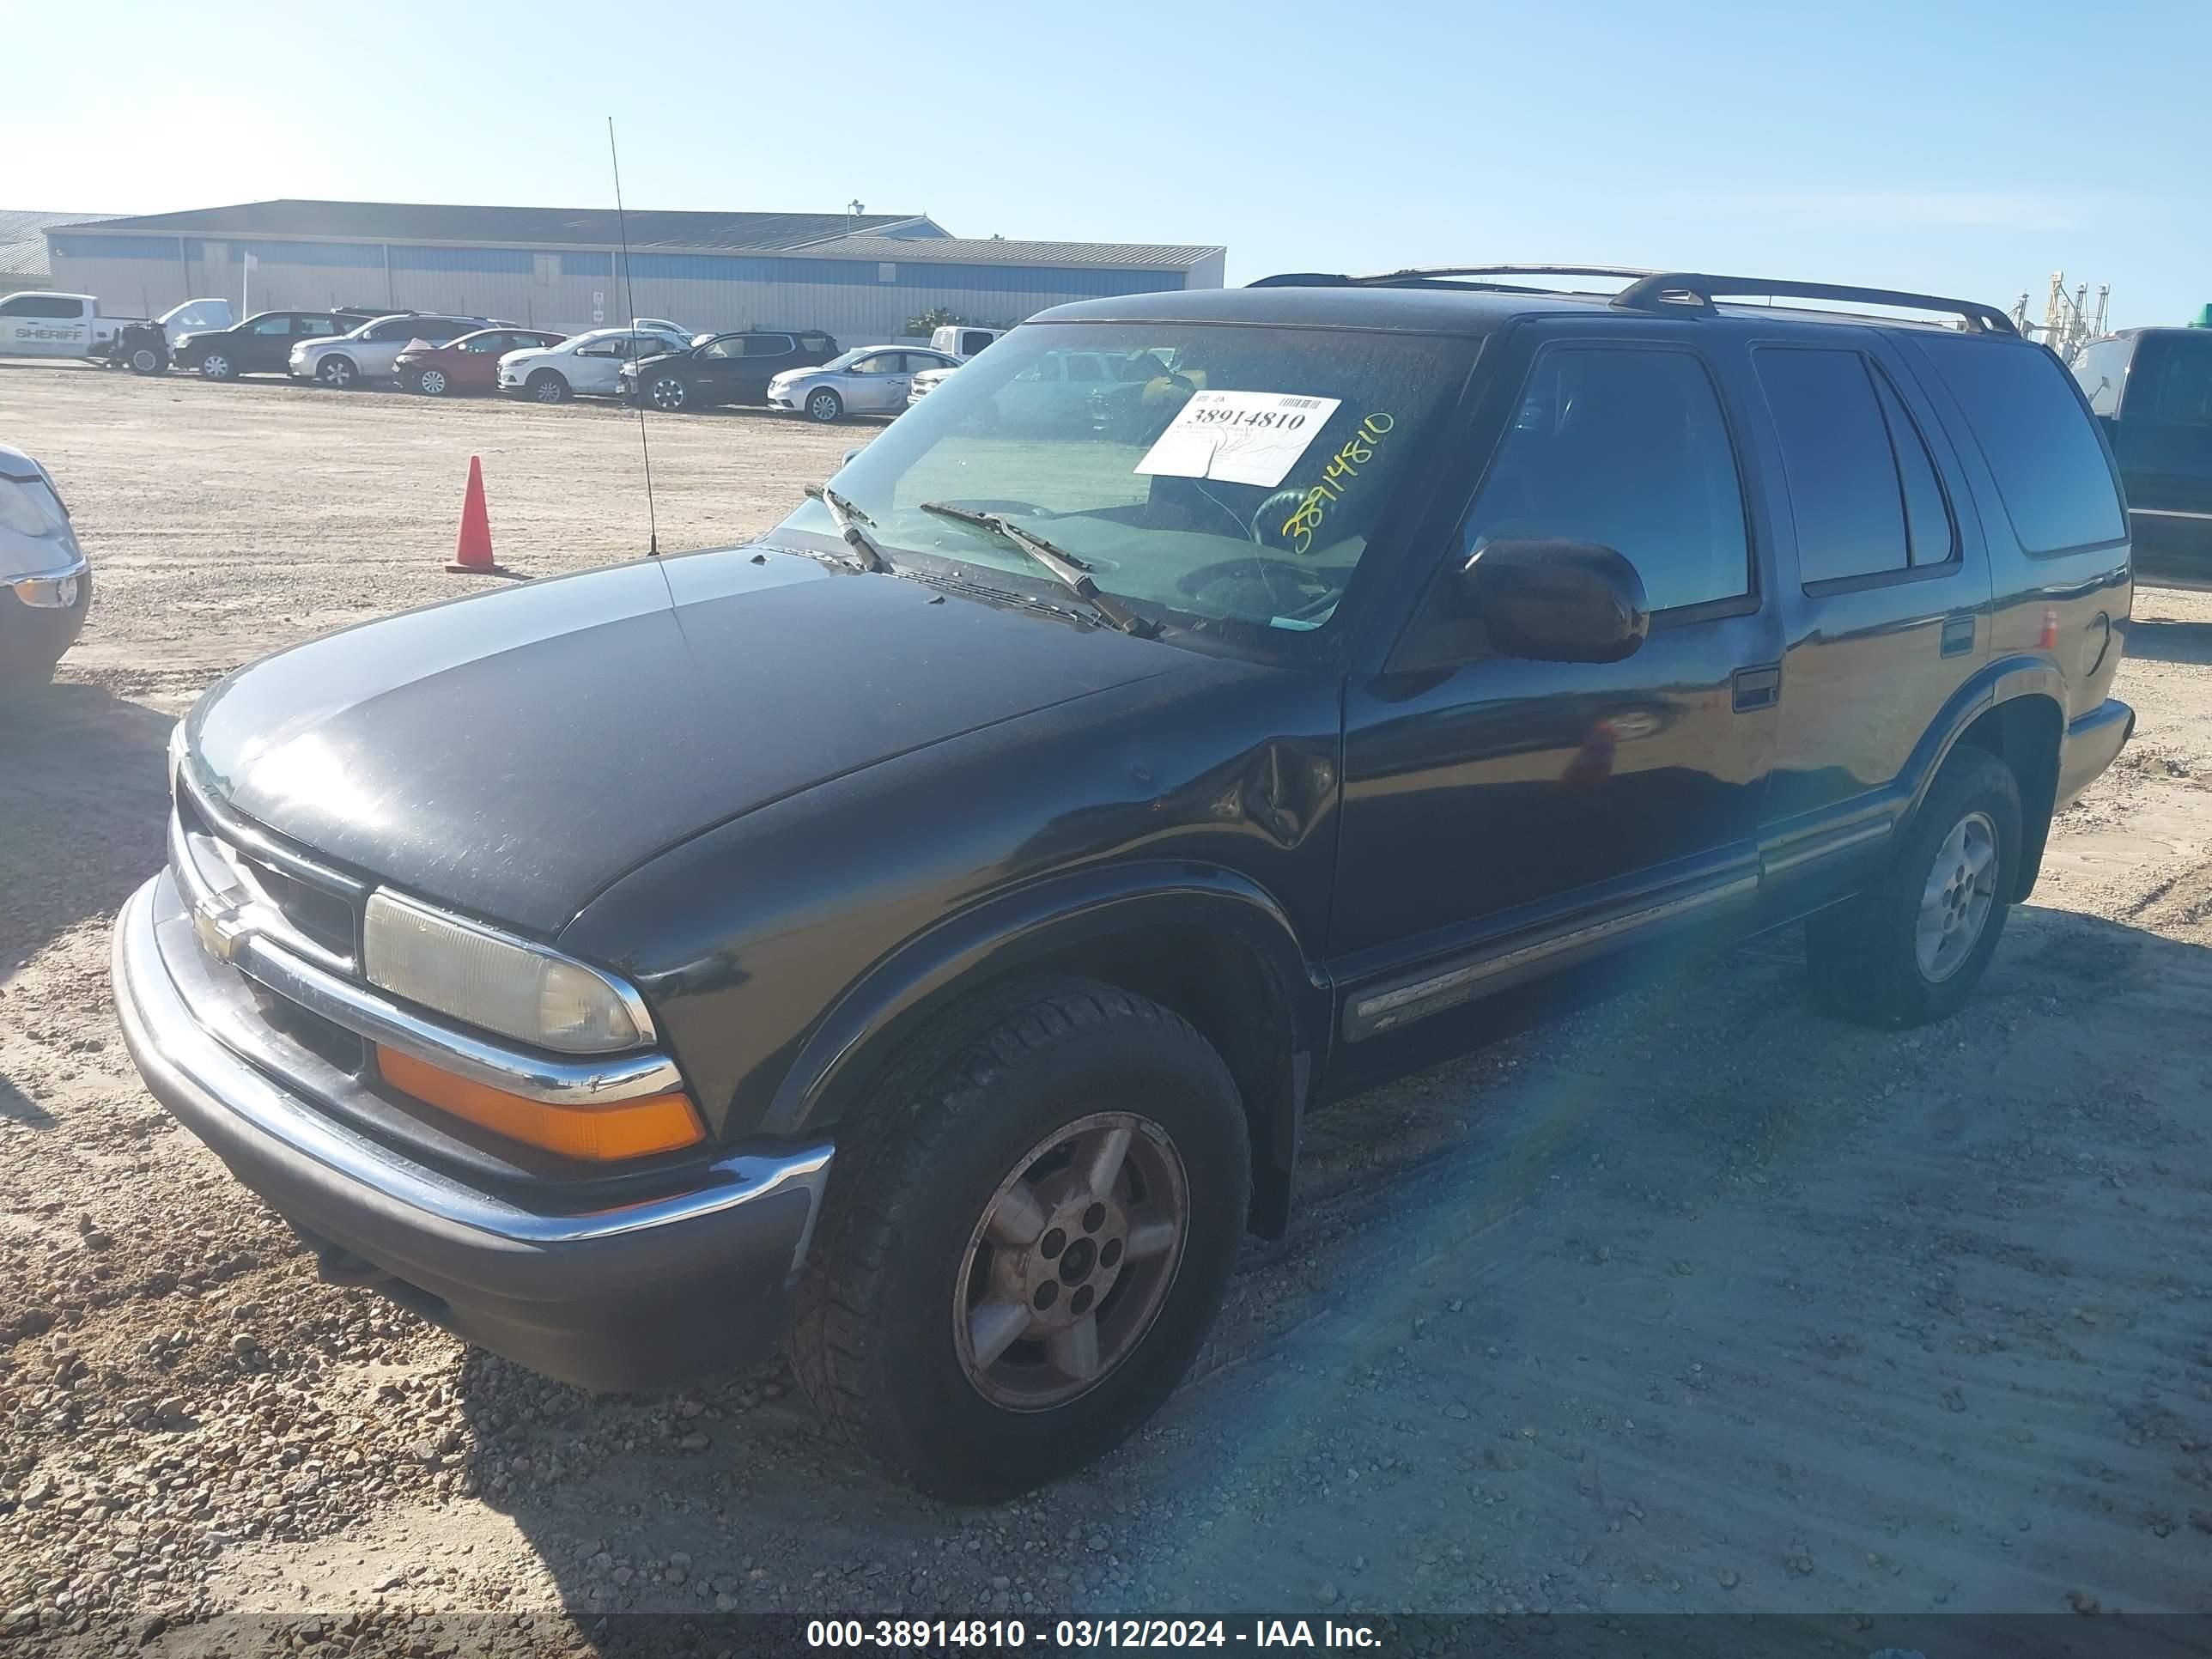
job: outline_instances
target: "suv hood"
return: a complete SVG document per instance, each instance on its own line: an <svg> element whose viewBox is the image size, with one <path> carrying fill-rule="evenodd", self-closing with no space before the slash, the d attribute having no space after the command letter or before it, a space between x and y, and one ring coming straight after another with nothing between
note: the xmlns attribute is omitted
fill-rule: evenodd
<svg viewBox="0 0 2212 1659"><path fill-rule="evenodd" d="M187 718L185 753L196 782L244 815L330 859L453 908L552 937L603 887L676 842L768 803L933 743L1200 661L1179 648L961 597L908 580L838 571L797 555L741 549L614 568L429 608L341 631L242 669L213 687Z"/></svg>

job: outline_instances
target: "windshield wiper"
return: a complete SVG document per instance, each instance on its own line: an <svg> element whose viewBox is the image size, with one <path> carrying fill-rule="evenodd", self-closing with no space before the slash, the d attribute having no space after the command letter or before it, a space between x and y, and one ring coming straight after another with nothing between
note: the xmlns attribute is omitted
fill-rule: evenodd
<svg viewBox="0 0 2212 1659"><path fill-rule="evenodd" d="M860 526L872 523L866 514L826 485L808 486L804 493L822 502L845 541L860 554L863 566L872 572L892 574L895 568L873 538Z"/></svg>
<svg viewBox="0 0 2212 1659"><path fill-rule="evenodd" d="M1152 638L1159 632L1158 624L1138 616L1098 588L1084 562L999 514L975 511L943 503L925 501L919 504L922 511L992 532L1030 557L1071 592L1085 600L1097 613L1119 630L1142 638Z"/></svg>

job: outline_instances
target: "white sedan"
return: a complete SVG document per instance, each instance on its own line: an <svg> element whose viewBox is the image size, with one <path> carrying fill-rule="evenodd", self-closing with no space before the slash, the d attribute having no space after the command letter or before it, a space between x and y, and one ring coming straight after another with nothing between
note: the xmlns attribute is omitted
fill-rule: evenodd
<svg viewBox="0 0 2212 1659"><path fill-rule="evenodd" d="M818 367L787 371L769 381L766 398L771 409L805 412L811 420L830 424L854 413L896 415L904 408L915 373L957 367L961 360L949 354L928 349L864 347L853 349Z"/></svg>
<svg viewBox="0 0 2212 1659"><path fill-rule="evenodd" d="M689 342L674 324L661 325L658 319L641 319L632 327L602 328L574 336L555 346L514 350L499 359L497 386L502 393L550 404L562 403L574 396L618 397L621 392L618 375L623 362L686 349Z"/></svg>

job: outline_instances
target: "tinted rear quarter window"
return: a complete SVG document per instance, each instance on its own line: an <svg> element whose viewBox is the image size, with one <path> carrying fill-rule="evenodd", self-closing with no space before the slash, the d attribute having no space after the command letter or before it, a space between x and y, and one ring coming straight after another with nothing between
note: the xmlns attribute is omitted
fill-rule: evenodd
<svg viewBox="0 0 2212 1659"><path fill-rule="evenodd" d="M2048 553L2119 540L2126 534L2119 495L2095 428L2064 368L2046 349L1997 339L1930 333L1912 337L1963 411L1970 431L1995 480L1998 495L2021 549L2028 553Z"/></svg>

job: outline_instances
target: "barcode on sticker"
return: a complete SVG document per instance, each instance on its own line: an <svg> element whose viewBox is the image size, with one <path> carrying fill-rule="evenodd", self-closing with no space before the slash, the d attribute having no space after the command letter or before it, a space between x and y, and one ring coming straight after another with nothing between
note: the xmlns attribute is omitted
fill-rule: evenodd
<svg viewBox="0 0 2212 1659"><path fill-rule="evenodd" d="M1323 400L1317 398L1285 396L1279 399L1281 407L1297 409L1310 409L1318 407Z"/></svg>

